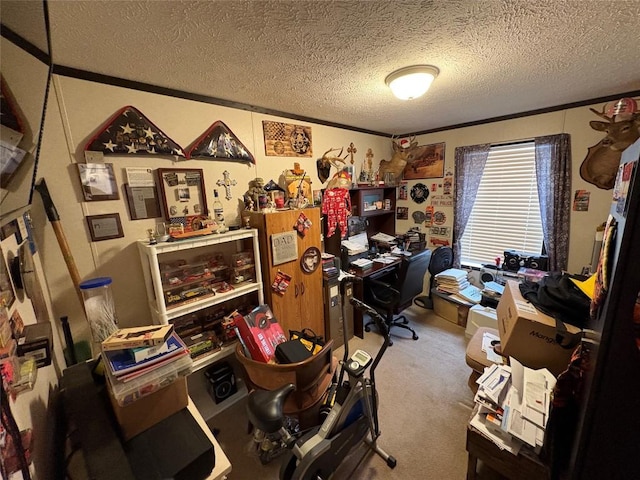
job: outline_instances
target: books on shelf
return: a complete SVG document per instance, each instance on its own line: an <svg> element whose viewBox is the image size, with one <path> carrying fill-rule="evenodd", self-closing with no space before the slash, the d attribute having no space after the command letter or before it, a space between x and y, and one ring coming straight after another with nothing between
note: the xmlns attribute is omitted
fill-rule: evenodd
<svg viewBox="0 0 640 480"><path fill-rule="evenodd" d="M167 340L173 331L173 325L150 325L150 326L122 328L117 330L102 342L102 351L112 351L142 347L149 347L163 345Z"/></svg>

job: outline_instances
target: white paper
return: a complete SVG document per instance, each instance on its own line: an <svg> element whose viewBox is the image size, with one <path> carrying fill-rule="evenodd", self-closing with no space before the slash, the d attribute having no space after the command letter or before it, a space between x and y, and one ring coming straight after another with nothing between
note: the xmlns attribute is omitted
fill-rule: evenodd
<svg viewBox="0 0 640 480"><path fill-rule="evenodd" d="M153 169L141 167L127 167L126 170L127 181L130 187L151 187L155 186L155 183L153 173Z"/></svg>

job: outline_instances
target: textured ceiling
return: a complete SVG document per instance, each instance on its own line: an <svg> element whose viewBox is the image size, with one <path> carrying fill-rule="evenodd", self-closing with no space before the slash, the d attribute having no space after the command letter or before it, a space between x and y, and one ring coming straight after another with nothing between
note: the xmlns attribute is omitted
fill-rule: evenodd
<svg viewBox="0 0 640 480"><path fill-rule="evenodd" d="M49 0L52 58L56 64L373 131L398 134L416 132L566 104L640 89L640 1L540 0L476 1L472 0L410 1L248 1L74 1ZM424 98L406 102L395 99L383 81L395 68L424 63L436 65L441 72Z"/></svg>

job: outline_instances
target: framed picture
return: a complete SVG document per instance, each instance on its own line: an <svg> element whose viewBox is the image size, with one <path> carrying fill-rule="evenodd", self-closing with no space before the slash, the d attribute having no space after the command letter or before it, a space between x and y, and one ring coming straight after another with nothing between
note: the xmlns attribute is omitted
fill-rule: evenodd
<svg viewBox="0 0 640 480"><path fill-rule="evenodd" d="M118 213L111 214L107 214L88 216L86 217L91 238L93 242L117 238L124 237L121 221Z"/></svg>
<svg viewBox="0 0 640 480"><path fill-rule="evenodd" d="M134 220L160 217L162 214L157 194L157 190L155 186L132 186L126 183L124 186L130 213L131 220Z"/></svg>
<svg viewBox="0 0 640 480"><path fill-rule="evenodd" d="M416 147L413 156L413 161L407 164L403 172L403 176L404 180L434 178L439 178L444 177L445 143L432 144Z"/></svg>
<svg viewBox="0 0 640 480"><path fill-rule="evenodd" d="M208 214L204 184L203 169L197 169L157 168L159 186L159 190L165 213L165 218L171 223L180 223L184 225L186 231L192 231L196 219L200 219Z"/></svg>
<svg viewBox="0 0 640 480"><path fill-rule="evenodd" d="M119 195L112 163L78 163L77 166L85 202L86 201L119 200Z"/></svg>

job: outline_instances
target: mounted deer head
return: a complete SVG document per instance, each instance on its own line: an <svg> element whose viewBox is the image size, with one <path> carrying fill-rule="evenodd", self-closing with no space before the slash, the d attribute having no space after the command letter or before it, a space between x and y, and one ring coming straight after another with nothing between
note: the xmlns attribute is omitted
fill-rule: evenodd
<svg viewBox="0 0 640 480"><path fill-rule="evenodd" d="M345 160L348 154L341 158L344 149L343 146L337 156L329 156L329 154L333 152L339 150L337 149L331 148L325 152L321 158L316 161L318 176L322 184L329 178L331 166L333 166L339 171L342 167L337 164L340 163L345 164Z"/></svg>
<svg viewBox="0 0 640 480"><path fill-rule="evenodd" d="M608 122L591 121L590 125L594 130L606 132L606 136L597 144L588 148L588 152L580 167L580 174L583 179L599 188L607 190L613 188L619 165L622 151L640 138L640 113L635 112L635 106L631 112L626 112L624 120L616 121L616 114L610 117L605 114L605 106L600 113L594 109L589 109L594 113Z"/></svg>
<svg viewBox="0 0 640 480"><path fill-rule="evenodd" d="M399 141L394 137L392 137L392 143L394 154L390 160L381 160L378 173L380 178L382 179L386 173L393 173L396 180L399 180L402 173L413 152L419 143L415 140L415 136L412 136L409 141L409 147L403 147Z"/></svg>

